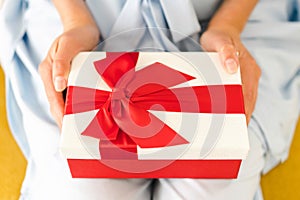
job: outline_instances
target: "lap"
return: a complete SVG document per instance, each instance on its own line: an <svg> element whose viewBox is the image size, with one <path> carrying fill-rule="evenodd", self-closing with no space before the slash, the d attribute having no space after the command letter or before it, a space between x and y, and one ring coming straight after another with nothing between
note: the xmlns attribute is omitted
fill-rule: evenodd
<svg viewBox="0 0 300 200"><path fill-rule="evenodd" d="M149 199L153 196L154 200L165 199L207 199L211 200L226 199L249 199L253 199L259 187L260 175L264 165L264 149L262 143L256 135L257 129L254 124L249 127L249 138L251 150L246 160L242 162L241 168L238 179L170 179L159 179L155 181L151 179L72 179L69 173L66 161L57 153L50 155L42 161L40 160L29 160L27 172L27 177L24 184L28 186L23 188L21 199L89 199L131 199L129 200Z"/></svg>
<svg viewBox="0 0 300 200"><path fill-rule="evenodd" d="M116 199L129 200L150 199L151 193L151 186L152 180L148 179L72 179L68 171L65 161L56 156L48 159L48 163L43 163L43 166L35 164L35 161L29 159L26 177L21 193L20 199L25 200L41 200L39 199L50 200L54 199L61 200L70 199L83 200L87 199L92 200L97 200L101 199L105 200Z"/></svg>

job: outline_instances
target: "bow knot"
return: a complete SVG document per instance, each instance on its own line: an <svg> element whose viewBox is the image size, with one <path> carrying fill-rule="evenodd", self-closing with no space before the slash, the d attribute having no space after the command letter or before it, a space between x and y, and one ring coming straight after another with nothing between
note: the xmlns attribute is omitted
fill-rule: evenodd
<svg viewBox="0 0 300 200"><path fill-rule="evenodd" d="M130 98L129 91L125 88L117 88L113 89L113 90L111 94L111 100L114 101L119 100L119 101L124 99L128 99Z"/></svg>

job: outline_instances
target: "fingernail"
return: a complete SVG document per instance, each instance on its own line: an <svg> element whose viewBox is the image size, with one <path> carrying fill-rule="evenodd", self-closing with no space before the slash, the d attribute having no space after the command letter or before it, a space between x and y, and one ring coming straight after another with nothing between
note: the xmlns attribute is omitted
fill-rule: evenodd
<svg viewBox="0 0 300 200"><path fill-rule="evenodd" d="M59 92L63 91L66 87L67 85L65 78L61 76L57 76L59 77L55 77L54 86L56 91Z"/></svg>
<svg viewBox="0 0 300 200"><path fill-rule="evenodd" d="M232 74L237 72L238 66L235 60L231 58L227 59L225 62L225 66L227 69L228 73Z"/></svg>

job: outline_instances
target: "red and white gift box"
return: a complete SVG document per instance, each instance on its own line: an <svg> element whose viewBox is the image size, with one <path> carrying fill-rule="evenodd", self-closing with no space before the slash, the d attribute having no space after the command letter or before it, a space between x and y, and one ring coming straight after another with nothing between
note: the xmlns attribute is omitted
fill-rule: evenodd
<svg viewBox="0 0 300 200"><path fill-rule="evenodd" d="M216 53L186 52L175 53L157 52L121 52L83 52L76 56L72 63L72 68L69 76L65 115L63 121L60 149L63 155L67 158L72 177L77 178L237 178L241 162L247 155L249 149L246 120L244 110L240 73L230 74L225 72Z"/></svg>

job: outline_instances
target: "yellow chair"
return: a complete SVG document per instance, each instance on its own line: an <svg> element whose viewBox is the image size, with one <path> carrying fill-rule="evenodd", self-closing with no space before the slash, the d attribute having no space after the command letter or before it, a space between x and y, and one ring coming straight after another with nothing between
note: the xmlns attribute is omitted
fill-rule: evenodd
<svg viewBox="0 0 300 200"><path fill-rule="evenodd" d="M4 78L3 73L0 68L0 200L11 200L18 199L20 193L20 189L22 181L23 180L26 166L26 161L9 131L6 119L4 95ZM300 121L299 121L294 140L292 146L289 159L262 178L262 186L265 200L300 200L300 191L299 187L300 179L300 160L297 155L300 151Z"/></svg>
<svg viewBox="0 0 300 200"><path fill-rule="evenodd" d="M23 156L15 141L10 133L7 123L5 109L5 105L4 80L4 76L2 71L0 68L0 200L11 200L18 199L20 192L21 184L24 177L26 165L26 161Z"/></svg>

